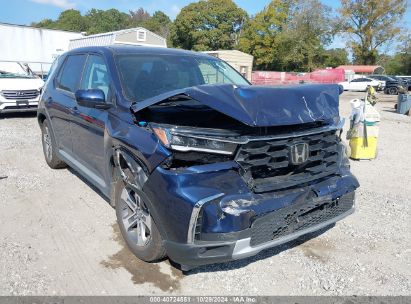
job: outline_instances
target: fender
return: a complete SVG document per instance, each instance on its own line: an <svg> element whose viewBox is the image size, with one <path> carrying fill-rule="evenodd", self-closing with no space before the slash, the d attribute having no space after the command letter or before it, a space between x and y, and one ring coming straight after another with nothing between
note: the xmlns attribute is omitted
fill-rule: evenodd
<svg viewBox="0 0 411 304"><path fill-rule="evenodd" d="M144 202L147 206L154 221L163 239L168 239L166 231L164 228L159 216L158 217L157 209L155 205L142 190L145 183L148 179L149 174L147 169L142 164L133 154L121 147L116 147L118 148L113 148L114 164L114 173L117 178L113 178L113 183L111 188L114 190L114 185L118 180L120 178L131 186L143 198ZM113 190L110 201L112 206L115 207L114 194Z"/></svg>

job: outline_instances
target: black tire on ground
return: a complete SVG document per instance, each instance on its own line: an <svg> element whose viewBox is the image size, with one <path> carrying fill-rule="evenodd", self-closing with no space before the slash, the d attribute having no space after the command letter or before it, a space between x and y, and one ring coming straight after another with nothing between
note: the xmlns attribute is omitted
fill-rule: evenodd
<svg viewBox="0 0 411 304"><path fill-rule="evenodd" d="M389 94L391 95L395 95L398 94L398 88L394 87L391 87L387 89Z"/></svg>
<svg viewBox="0 0 411 304"><path fill-rule="evenodd" d="M122 236L129 248L135 256L144 261L149 262L154 262L160 260L166 256L166 252L163 244L163 240L154 221L151 216L143 198L145 195L140 191L131 189L122 179L116 182L114 192L115 205L117 220ZM144 228L147 234L149 230L149 236L144 236L147 238L144 244L138 244L138 242L142 242L138 235L139 226L136 223L136 227L132 226L126 228L125 224L126 218L130 217L133 212L131 208L124 202L124 193L128 193L130 198L134 197L136 201L140 201L140 210L142 210L143 218L147 218L150 222L150 229ZM133 222L135 219L129 219L128 223ZM136 218L140 216L136 213L134 213Z"/></svg>
<svg viewBox="0 0 411 304"><path fill-rule="evenodd" d="M58 169L67 167L66 163L59 159L56 153L56 146L54 138L51 131L50 126L47 119L45 120L44 120L41 126L42 140L43 151L45 160L49 167L53 169Z"/></svg>

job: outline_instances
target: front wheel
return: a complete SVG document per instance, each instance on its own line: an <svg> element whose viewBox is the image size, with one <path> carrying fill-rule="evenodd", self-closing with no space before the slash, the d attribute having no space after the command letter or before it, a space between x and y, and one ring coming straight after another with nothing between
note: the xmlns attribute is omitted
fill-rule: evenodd
<svg viewBox="0 0 411 304"><path fill-rule="evenodd" d="M115 190L115 205L117 220L121 233L130 250L140 259L147 262L152 262L157 261L165 257L166 253L163 245L163 241L155 223L150 214L150 212L144 200L142 191L136 189L122 180L120 180L116 183Z"/></svg>

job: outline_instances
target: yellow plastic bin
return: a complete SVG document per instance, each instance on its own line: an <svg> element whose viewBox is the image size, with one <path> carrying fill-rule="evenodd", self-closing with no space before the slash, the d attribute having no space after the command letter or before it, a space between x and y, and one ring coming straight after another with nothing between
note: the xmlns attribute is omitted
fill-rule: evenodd
<svg viewBox="0 0 411 304"><path fill-rule="evenodd" d="M350 140L351 156L349 156L353 159L359 160L368 159L372 159L376 158L377 154L377 138L375 137L367 137L367 146L365 146L365 138L363 137L356 137L358 138L353 138Z"/></svg>
<svg viewBox="0 0 411 304"><path fill-rule="evenodd" d="M379 129L377 123L371 122L365 122L367 126L365 135L364 128L364 124L360 123L357 128L357 131L350 140L349 144L351 149L351 153L350 158L358 160L371 159L376 158L377 154L377 142ZM367 136L367 140L365 140L365 136Z"/></svg>

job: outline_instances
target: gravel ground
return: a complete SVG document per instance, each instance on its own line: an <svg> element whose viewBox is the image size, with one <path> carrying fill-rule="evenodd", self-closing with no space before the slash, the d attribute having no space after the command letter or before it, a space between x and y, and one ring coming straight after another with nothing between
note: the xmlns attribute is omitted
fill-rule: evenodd
<svg viewBox="0 0 411 304"><path fill-rule="evenodd" d="M8 176L0 181L0 295L149 295L153 294L260 295L411 295L411 247L410 243L411 163L411 117L394 114L393 108L395 97L384 97L377 107L382 116L380 131L378 159L371 161L352 161L352 169L362 185L357 194L357 209L355 214L338 223L332 228L279 247L265 251L255 257L230 263L201 267L184 276L166 261L155 264L146 264L133 257L121 240L115 221L114 211L101 196L86 184L71 170L50 170L43 159L39 130L34 115L9 115L0 117L0 176ZM341 116L348 117L350 111L349 100L358 97L359 93L343 93L341 100Z"/></svg>

